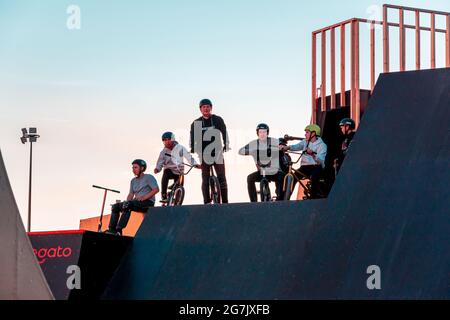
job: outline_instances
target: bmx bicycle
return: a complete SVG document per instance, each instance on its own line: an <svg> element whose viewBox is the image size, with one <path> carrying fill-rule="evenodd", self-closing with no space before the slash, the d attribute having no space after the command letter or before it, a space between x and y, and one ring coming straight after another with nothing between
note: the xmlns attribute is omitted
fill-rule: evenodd
<svg viewBox="0 0 450 320"><path fill-rule="evenodd" d="M303 200L312 199L311 190L312 187L310 177L297 169L292 168L295 164L299 163L302 158L306 153L306 150L302 151L303 152L286 151L287 158L288 164L288 168L287 173L284 178L283 185L284 200L289 200L293 192L296 181L302 187L304 191L304 195ZM327 196L324 179L319 179L318 184L317 193L315 198L326 198ZM303 140L303 138L292 137L287 135L283 138L287 141L292 140ZM290 154L299 155L298 159L294 162L290 156Z"/></svg>
<svg viewBox="0 0 450 320"><path fill-rule="evenodd" d="M189 169L186 173L182 172L177 180L170 186L167 188L170 190L167 195L167 201L163 202L163 206L179 206L183 203L185 195L184 180L185 178L191 171L196 166L187 164L183 162L182 165L188 167L189 167Z"/></svg>

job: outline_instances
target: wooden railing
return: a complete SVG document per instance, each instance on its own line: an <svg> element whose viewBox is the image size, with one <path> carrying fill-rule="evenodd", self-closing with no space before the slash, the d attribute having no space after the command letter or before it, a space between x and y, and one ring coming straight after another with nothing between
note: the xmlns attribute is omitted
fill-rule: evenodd
<svg viewBox="0 0 450 320"><path fill-rule="evenodd" d="M391 71L389 45L390 27L399 27L399 57L400 65L398 71L406 71L406 51L405 47L406 37L405 29L415 29L415 46L416 70L421 70L421 31L430 31L430 65L432 69L436 68L436 33L445 33L445 66L450 68L450 13L423 9L390 5L383 5L383 21L354 18L312 32L312 123L316 123L317 110L326 111L327 105L327 35L330 35L330 108L335 109L337 104L336 97L336 29L339 29L340 43L340 106L350 106L350 116L358 126L361 115L360 82L360 23L370 24L370 91L374 88L376 79L375 60L376 45L375 30L375 25L381 25L383 29L383 72L387 73ZM346 63L346 26L350 26L350 86L347 90L346 77L347 68ZM317 39L320 34L321 65L320 88L317 87ZM404 11L411 11L415 13L415 25L404 24ZM399 15L399 23L388 22L388 10L397 10ZM430 27L420 26L420 13L430 14ZM435 18L439 15L444 16L446 20L446 29L436 28ZM350 90L350 101L346 101L345 91ZM320 97L320 106L317 104Z"/></svg>

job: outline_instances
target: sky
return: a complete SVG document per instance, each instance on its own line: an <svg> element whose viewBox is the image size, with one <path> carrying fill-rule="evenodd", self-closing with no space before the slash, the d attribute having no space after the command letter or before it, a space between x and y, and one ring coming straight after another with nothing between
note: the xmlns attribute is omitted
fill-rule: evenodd
<svg viewBox="0 0 450 320"><path fill-rule="evenodd" d="M23 127L37 127L41 137L34 147L33 160L33 231L71 229L77 229L81 219L100 215L102 191L92 188L93 184L120 190L121 195L109 194L107 204L126 198L131 177L131 161L137 158L146 159L152 172L161 148L161 133L172 130L181 144L188 145L190 123L200 116L198 102L203 98L210 98L214 103L213 113L222 116L228 128L232 149L225 157L230 202L247 202L246 176L256 169L251 158L237 155L238 149L255 138L255 126L261 122L269 123L271 136L279 137L285 134L301 135L311 116L311 31L354 17L381 20L381 5L387 3L446 11L450 9L449 0L381 1L323 1L253 0L131 1L81 0L66 1L0 0L0 146L15 196L25 224L27 220L29 145L22 145L19 138ZM186 204L202 203L200 173L197 169L186 178ZM361 27L361 86L368 89L368 28ZM444 35L438 34L437 39L437 66L444 66ZM377 75L381 70L381 30L377 29ZM398 62L395 41L397 34L394 29L391 34L393 70ZM407 52L414 52L413 31L407 31ZM429 49L424 45L422 52L423 68L429 67ZM414 54L407 54L407 68L414 68ZM439 17L436 21L438 28L444 28L445 22ZM406 14L406 22L413 24L413 15ZM423 44L430 40L423 32ZM430 19L423 16L424 26Z"/></svg>

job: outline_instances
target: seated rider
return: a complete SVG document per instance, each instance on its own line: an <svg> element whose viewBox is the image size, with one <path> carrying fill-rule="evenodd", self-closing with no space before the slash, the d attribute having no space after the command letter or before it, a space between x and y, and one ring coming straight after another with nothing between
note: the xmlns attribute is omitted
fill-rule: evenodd
<svg viewBox="0 0 450 320"><path fill-rule="evenodd" d="M349 118L345 118L341 120L339 124L341 132L343 136L343 141L341 147L341 149L339 155L334 161L334 166L336 173L338 173L341 167L348 150L349 147L355 134L355 121Z"/></svg>
<svg viewBox="0 0 450 320"><path fill-rule="evenodd" d="M132 211L146 213L150 207L153 207L155 203L155 195L160 191L156 180L151 174L144 174L147 167L146 161L139 159L132 161L132 170L135 177L131 181L129 194L126 201L114 204L112 207L112 211L108 230L105 232L112 234L122 235L122 231L127 225Z"/></svg>
<svg viewBox="0 0 450 320"><path fill-rule="evenodd" d="M281 153L278 148L279 140L274 138L268 137L269 131L269 126L266 124L259 124L256 129L258 139L251 142L239 150L239 155L249 155L253 156L256 166L258 170L247 177L247 185L249 197L251 202L257 202L257 195L255 182L260 182L263 177L263 169L265 174L265 175L268 180L276 183L276 189L277 201L283 200L282 186L284 175L280 168L280 161L279 157Z"/></svg>
<svg viewBox="0 0 450 320"><path fill-rule="evenodd" d="M317 198L318 194L318 183L324 168L325 168L325 160L327 152L327 146L320 137L321 133L320 127L314 123L305 127L305 139L294 145L288 146L280 146L280 150L286 151L290 150L295 151L302 151L303 155L301 161L301 166L297 171L310 178L311 182L310 198Z"/></svg>
<svg viewBox="0 0 450 320"><path fill-rule="evenodd" d="M164 147L159 156L154 173L157 174L164 168L163 176L161 182L161 191L162 203L167 203L167 192L169 180L176 182L184 171L183 158L185 158L189 163L197 168L201 168L185 147L175 141L175 135L171 132L165 132L162 136Z"/></svg>

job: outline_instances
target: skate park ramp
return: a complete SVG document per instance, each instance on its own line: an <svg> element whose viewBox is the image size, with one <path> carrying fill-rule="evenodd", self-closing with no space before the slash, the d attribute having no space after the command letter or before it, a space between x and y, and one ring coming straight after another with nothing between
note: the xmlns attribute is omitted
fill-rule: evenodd
<svg viewBox="0 0 450 320"><path fill-rule="evenodd" d="M33 251L30 241L25 231L13 193L11 188L2 156L0 150L0 237L2 244L0 247L0 300L45 300L54 299Z"/></svg>
<svg viewBox="0 0 450 320"><path fill-rule="evenodd" d="M129 251L104 294L105 299L411 299L450 298L450 212L449 208L450 154L450 69L431 70L384 74L380 76L346 160L327 199L298 202L188 206L168 208L155 208L145 219Z"/></svg>

